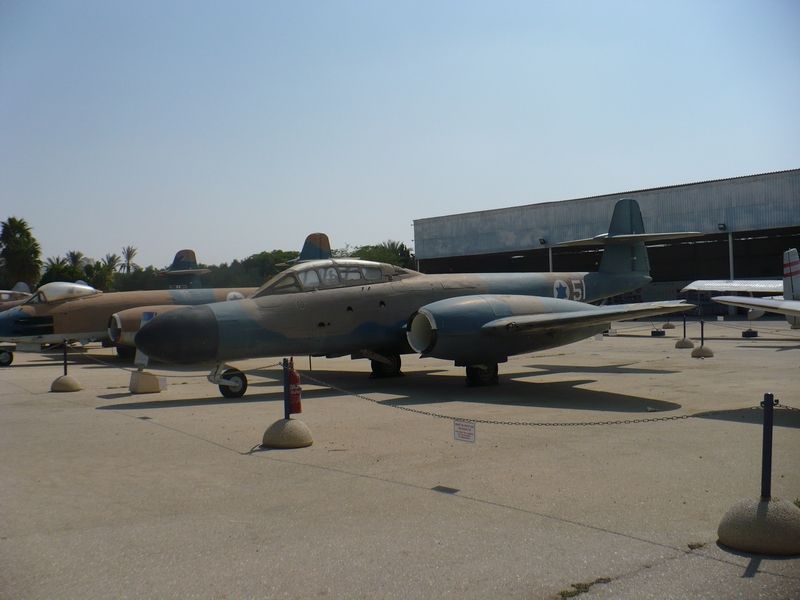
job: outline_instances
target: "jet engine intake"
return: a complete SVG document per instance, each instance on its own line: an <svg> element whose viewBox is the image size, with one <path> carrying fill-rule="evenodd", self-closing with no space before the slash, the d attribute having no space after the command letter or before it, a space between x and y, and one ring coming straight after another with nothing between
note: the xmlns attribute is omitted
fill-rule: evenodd
<svg viewBox="0 0 800 600"><path fill-rule="evenodd" d="M509 356L555 347L591 336L608 328L606 323L593 323L581 326L557 323L556 313L580 319L597 311L596 307L575 301L533 296L507 295L478 295L441 300L422 307L410 317L407 328L407 339L411 348L423 356L451 360L462 366L488 365L506 361ZM555 315L545 326L530 327L532 318L538 323L547 322L547 315Z"/></svg>

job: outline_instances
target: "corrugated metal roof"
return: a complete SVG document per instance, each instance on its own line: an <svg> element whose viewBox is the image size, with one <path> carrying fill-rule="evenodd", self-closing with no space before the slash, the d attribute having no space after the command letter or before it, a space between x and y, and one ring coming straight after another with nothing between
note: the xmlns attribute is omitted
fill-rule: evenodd
<svg viewBox="0 0 800 600"><path fill-rule="evenodd" d="M614 204L623 197L632 197L640 203L646 232L698 231L708 234L719 233L718 224L724 223L727 231L736 232L793 227L800 227L800 169L796 169L734 178L624 192L607 195L414 220L415 254L419 260L445 257L520 251L542 247L539 240L544 239L548 247L569 240L591 237L607 231Z"/></svg>

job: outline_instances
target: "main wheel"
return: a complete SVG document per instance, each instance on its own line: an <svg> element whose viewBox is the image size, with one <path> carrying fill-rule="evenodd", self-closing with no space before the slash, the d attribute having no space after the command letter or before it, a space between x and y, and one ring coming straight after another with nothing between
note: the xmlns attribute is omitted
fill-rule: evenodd
<svg viewBox="0 0 800 600"><path fill-rule="evenodd" d="M13 361L13 353L10 351L0 350L0 367L3 367L11 365Z"/></svg>
<svg viewBox="0 0 800 600"><path fill-rule="evenodd" d="M221 377L233 383L233 385L220 384L219 388L222 395L227 398L238 398L243 396L247 388L247 379L244 373L234 368L226 370Z"/></svg>
<svg viewBox="0 0 800 600"><path fill-rule="evenodd" d="M402 375L401 370L401 358L399 354L382 355L390 362L387 363L376 360L371 360L371 367L373 376L377 378L395 377Z"/></svg>
<svg viewBox="0 0 800 600"><path fill-rule="evenodd" d="M498 371L498 366L496 362L495 364L476 366L466 366L467 384L472 387L482 386L495 385L499 382Z"/></svg>

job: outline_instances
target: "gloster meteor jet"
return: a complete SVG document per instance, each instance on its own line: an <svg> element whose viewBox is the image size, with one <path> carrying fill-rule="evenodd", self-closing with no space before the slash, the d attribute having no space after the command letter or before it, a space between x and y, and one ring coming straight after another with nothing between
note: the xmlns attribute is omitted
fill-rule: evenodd
<svg viewBox="0 0 800 600"><path fill-rule="evenodd" d="M677 233L645 235L639 204L630 198L617 202L608 233L597 237L606 245L598 272L544 273L440 274L428 275L386 264L355 259L333 259L307 262L293 266L265 284L247 299L210 305L179 308L157 316L143 326L134 338L139 351L159 361L179 364L214 363L209 379L227 397L240 397L248 387L243 372L226 366L227 361L259 357L299 355L369 358L375 375L386 376L400 374L401 354L412 353L454 361L456 365L465 366L468 382L474 386L498 382L498 365L510 356L569 344L606 330L611 322L686 310L694 306L676 302L598 306L586 304L639 288L651 280L645 241L681 237Z"/></svg>

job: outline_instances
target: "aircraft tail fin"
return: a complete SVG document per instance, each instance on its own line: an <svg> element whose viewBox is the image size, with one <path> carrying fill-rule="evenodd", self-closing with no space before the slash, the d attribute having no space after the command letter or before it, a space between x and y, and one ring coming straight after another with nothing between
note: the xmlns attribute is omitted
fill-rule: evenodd
<svg viewBox="0 0 800 600"><path fill-rule="evenodd" d="M599 267L599 272L614 274L633 272L644 275L648 275L650 268L648 256L644 241L645 233L641 212L637 200L626 198L618 201L615 206L608 232L605 236L601 236L600 240L605 246Z"/></svg>
<svg viewBox="0 0 800 600"><path fill-rule="evenodd" d="M783 253L783 296L785 300L800 300L800 260L797 249L793 248Z"/></svg>
<svg viewBox="0 0 800 600"><path fill-rule="evenodd" d="M322 259L327 259L331 258L331 250L328 236L324 233L317 232L307 236L297 262Z"/></svg>
<svg viewBox="0 0 800 600"><path fill-rule="evenodd" d="M641 211L637 201L630 198L625 198L618 201L615 206L608 232L591 238L559 242L556 246L590 246L605 245L604 251L599 268L599 272L614 274L632 273L648 277L650 266L645 243L661 243L665 241L695 237L704 235L700 232L679 232L645 233Z"/></svg>
<svg viewBox="0 0 800 600"><path fill-rule="evenodd" d="M169 289L201 288L200 276L205 274L210 273L210 269L198 267L196 255L194 251L190 249L184 249L177 252L174 258L172 265L167 269L159 272L160 275L166 275Z"/></svg>

